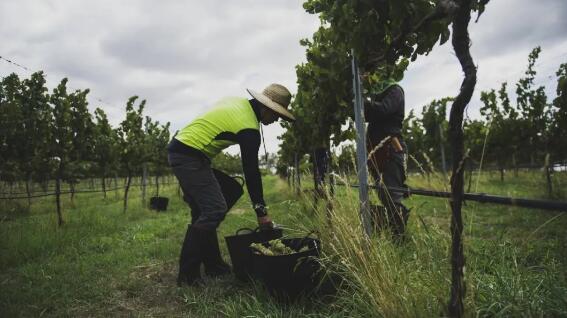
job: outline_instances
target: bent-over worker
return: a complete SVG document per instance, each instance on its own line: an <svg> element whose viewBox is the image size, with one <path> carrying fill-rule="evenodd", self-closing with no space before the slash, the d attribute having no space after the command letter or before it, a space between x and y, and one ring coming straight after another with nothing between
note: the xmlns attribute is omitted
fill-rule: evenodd
<svg viewBox="0 0 567 318"><path fill-rule="evenodd" d="M271 84L260 93L247 89L252 98L231 97L222 99L209 111L191 122L172 139L168 147L168 161L180 184L185 200L191 208L192 222L189 224L181 250L179 264L178 285L202 283L200 268L204 263L205 273L210 276L217 276L230 273L230 267L221 257L216 230L228 211L226 202L218 182L211 167L211 159L230 145L239 144L243 169L247 187L260 228L273 227L273 223L269 216L263 196L262 182L259 168L258 155L261 139L259 130L261 124L268 125L282 118L289 121L295 121L294 117L287 109L291 99L291 94L287 88L278 84Z"/></svg>

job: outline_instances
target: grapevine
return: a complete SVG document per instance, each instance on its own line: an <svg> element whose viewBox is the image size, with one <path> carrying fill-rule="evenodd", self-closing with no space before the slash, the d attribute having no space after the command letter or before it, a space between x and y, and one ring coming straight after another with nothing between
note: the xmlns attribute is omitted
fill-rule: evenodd
<svg viewBox="0 0 567 318"><path fill-rule="evenodd" d="M310 249L307 245L297 250L293 249L286 245L279 239L275 239L267 242L268 246L266 246L262 243L252 243L250 246L254 251L257 255L274 256L287 255L304 252Z"/></svg>

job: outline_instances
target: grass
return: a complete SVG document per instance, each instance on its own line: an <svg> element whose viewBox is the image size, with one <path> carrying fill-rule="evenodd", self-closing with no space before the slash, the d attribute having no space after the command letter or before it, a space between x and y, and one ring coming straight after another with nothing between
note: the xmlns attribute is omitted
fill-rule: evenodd
<svg viewBox="0 0 567 318"><path fill-rule="evenodd" d="M76 194L75 207L64 201L66 224L58 229L55 216L53 198L38 199L28 212L5 202L0 210L0 317L50 316L55 317L100 316L197 317L422 317L444 315L450 287L449 247L450 243L449 223L450 211L445 200L414 196L405 201L412 208L407 241L401 245L393 243L383 235L367 240L361 235L355 191L343 189L337 191L333 212L329 214L322 204L314 204L310 197L296 198L285 182L273 177L265 177L265 194L273 219L287 228L287 233L298 235L312 229L318 229L324 252L323 264L332 273L340 274L345 283L335 296L303 301L292 305L278 303L271 299L259 285L240 283L231 277L207 281L206 288L176 288L175 283L178 253L189 217L187 208L173 186L166 187L165 194L171 199L167 213L156 213L142 207L138 191L132 193L128 213L122 213L120 198L111 193L106 201L98 194ZM559 213L467 202L464 208L467 295L466 308L468 316L567 316L567 217ZM483 174L478 181L478 192L537 198L546 198L543 174L522 172L517 178L508 173L503 184L498 174ZM246 196L231 211L219 229L219 237L230 235L241 227L255 227L255 217ZM412 186L444 189L446 183L440 175L428 179L413 175L409 181ZM556 190L566 183L566 174L555 174ZM221 247L227 259L226 246L221 239ZM557 196L565 198L559 189Z"/></svg>

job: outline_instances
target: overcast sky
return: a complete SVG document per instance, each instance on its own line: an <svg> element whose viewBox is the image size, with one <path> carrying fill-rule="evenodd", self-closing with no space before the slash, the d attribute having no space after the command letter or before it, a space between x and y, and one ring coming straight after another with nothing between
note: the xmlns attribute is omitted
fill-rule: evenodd
<svg viewBox="0 0 567 318"><path fill-rule="evenodd" d="M88 1L66 0L0 0L0 55L35 71L42 70L47 74L48 85L51 89L64 77L68 77L71 89L90 88L90 108L102 107L116 126L123 118L125 101L134 94L147 101L146 114L161 122L172 122L172 132L181 128L223 96L247 96L246 88L261 90L270 83L277 81L296 93L295 65L305 61L304 50L299 44L300 39L310 37L319 25L318 18L303 12L301 0L158 1L146 0L114 1L106 0ZM527 66L527 56L533 47L540 45L543 51L537 66L537 83L547 85L549 94L554 92L555 72L561 62L567 62L567 0L491 0L479 23L470 26L474 62L479 66L476 93L468 109L469 116L477 116L480 90L498 87L501 81L511 82L511 89ZM456 95L463 77L449 42L411 64L402 83L406 91L406 110L419 109L433 99ZM277 137L283 131L276 123L264 129L269 153L278 149ZM0 59L0 77L14 72L25 78L32 74Z"/></svg>

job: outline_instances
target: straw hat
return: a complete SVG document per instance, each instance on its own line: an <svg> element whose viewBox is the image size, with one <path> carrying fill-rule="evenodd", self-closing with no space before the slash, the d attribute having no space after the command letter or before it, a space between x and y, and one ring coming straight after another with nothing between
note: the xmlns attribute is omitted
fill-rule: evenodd
<svg viewBox="0 0 567 318"><path fill-rule="evenodd" d="M282 85L273 83L268 86L260 93L247 88L248 93L262 104L267 107L279 114L282 118L288 121L295 121L295 117L287 110L291 100L291 94L287 88Z"/></svg>

